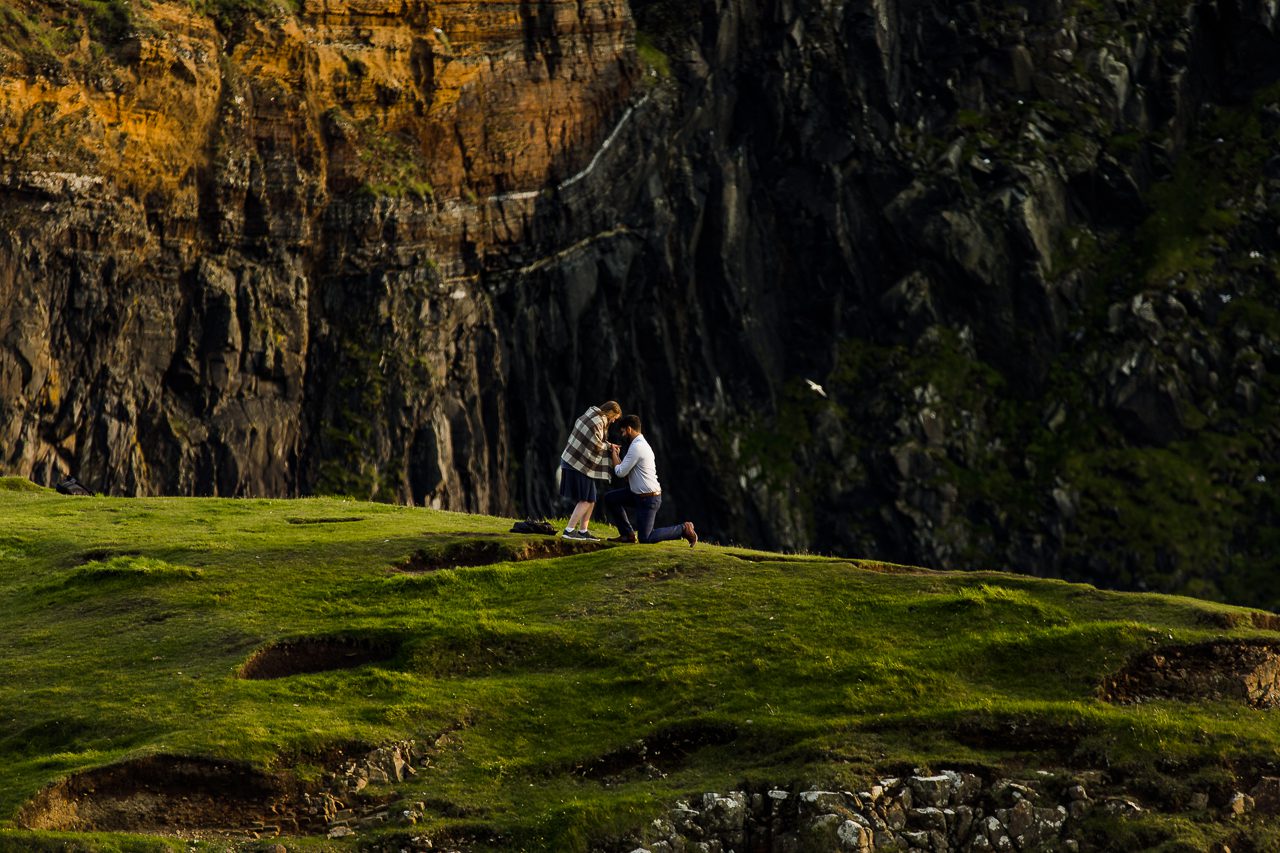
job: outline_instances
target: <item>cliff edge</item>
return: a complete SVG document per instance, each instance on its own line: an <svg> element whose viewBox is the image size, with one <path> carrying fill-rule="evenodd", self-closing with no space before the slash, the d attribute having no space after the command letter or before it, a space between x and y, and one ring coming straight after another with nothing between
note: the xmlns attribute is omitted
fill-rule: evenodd
<svg viewBox="0 0 1280 853"><path fill-rule="evenodd" d="M554 464L567 425L585 403L616 397L643 415L667 485L665 506L725 539L955 568L977 564L1272 605L1280 601L1274 552L1280 305L1277 300L1280 102L1276 9L1264 1L944 4L901 0L739 3L305 3L296 8L118 2L95 14L30 1L11 8L0 75L0 434L6 468L48 482L66 470L110 493L255 495L333 492L474 511L549 512Z"/></svg>

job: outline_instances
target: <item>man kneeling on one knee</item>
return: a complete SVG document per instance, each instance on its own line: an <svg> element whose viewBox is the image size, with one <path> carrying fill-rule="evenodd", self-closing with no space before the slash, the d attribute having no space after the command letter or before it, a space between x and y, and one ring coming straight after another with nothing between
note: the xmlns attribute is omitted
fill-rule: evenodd
<svg viewBox="0 0 1280 853"><path fill-rule="evenodd" d="M654 529L654 521L661 502L661 489L657 475L655 458L652 448L642 434L640 418L629 413L618 420L621 435L630 441L626 454L619 459L619 445L610 445L614 474L627 480L627 487L612 490L604 495L605 504L621 535L608 541L627 543L652 543L683 538L693 547L699 541L692 522ZM636 522L633 526L629 511L634 512Z"/></svg>

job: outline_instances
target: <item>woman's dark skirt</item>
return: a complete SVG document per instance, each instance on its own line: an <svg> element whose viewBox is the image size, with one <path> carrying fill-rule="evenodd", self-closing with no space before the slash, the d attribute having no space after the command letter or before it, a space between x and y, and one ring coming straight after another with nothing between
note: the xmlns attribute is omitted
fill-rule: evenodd
<svg viewBox="0 0 1280 853"><path fill-rule="evenodd" d="M560 496L574 502L589 502L593 503L597 501L597 488L594 480L574 468L562 460L560 467Z"/></svg>

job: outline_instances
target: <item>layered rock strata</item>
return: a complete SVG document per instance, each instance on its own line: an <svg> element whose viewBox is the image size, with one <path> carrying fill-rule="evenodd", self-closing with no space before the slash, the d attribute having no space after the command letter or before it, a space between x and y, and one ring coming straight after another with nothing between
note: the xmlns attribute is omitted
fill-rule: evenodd
<svg viewBox="0 0 1280 853"><path fill-rule="evenodd" d="M6 53L0 84L0 138L4 142L0 240L0 431L5 467L47 482L70 470L104 492L284 495L319 489L475 510L509 510L504 357L491 304L484 294L444 276L464 268L479 244L518 237L523 225L493 216L481 196L535 191L574 170L622 112L635 75L629 10L617 3L463 3L307 2L299 13L243 18L222 28L178 2L135 9L127 26L32 55L40 34L91 25L84 18L61 22L41 3L20 4L15 12L31 36Z"/></svg>

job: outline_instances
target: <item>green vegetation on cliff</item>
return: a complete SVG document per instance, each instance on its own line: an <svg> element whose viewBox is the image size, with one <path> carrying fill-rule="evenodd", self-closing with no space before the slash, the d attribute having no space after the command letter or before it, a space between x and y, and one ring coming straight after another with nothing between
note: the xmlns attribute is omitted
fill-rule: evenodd
<svg viewBox="0 0 1280 853"><path fill-rule="evenodd" d="M1114 787L1152 808L1130 819L1100 812L1080 823L1080 836L1174 851L1177 839L1277 842L1276 831L1247 814L1229 823L1220 814L1232 791L1256 783L1280 748L1274 713L1227 696L1117 704L1100 699L1103 682L1143 652L1215 641L1276 642L1261 614L1188 599L1104 592L1091 587L988 572L937 573L867 562L769 554L714 546L566 546L550 538L507 534L510 520L330 499L266 500L67 498L11 478L0 483L0 628L7 646L0 669L0 810L0 849L157 849L168 842L118 834L66 835L68 815L33 800L42 788L93 768L169 766L164 761L238 761L242 773L286 773L300 784L319 783L344 757L411 739L426 757L404 782L373 783L344 803L398 813L422 805L417 825L364 828L346 840L313 840L305 847L354 849L424 837L447 838L474 849L581 850L603 839L639 832L678 798L747 784L864 786L882 772L961 766L990 774L1043 771L1064 782L1093 772L1095 797ZM127 789L127 772L80 794L80 817L123 830L86 803ZM214 846L267 844L183 827L177 807L165 831Z"/></svg>

